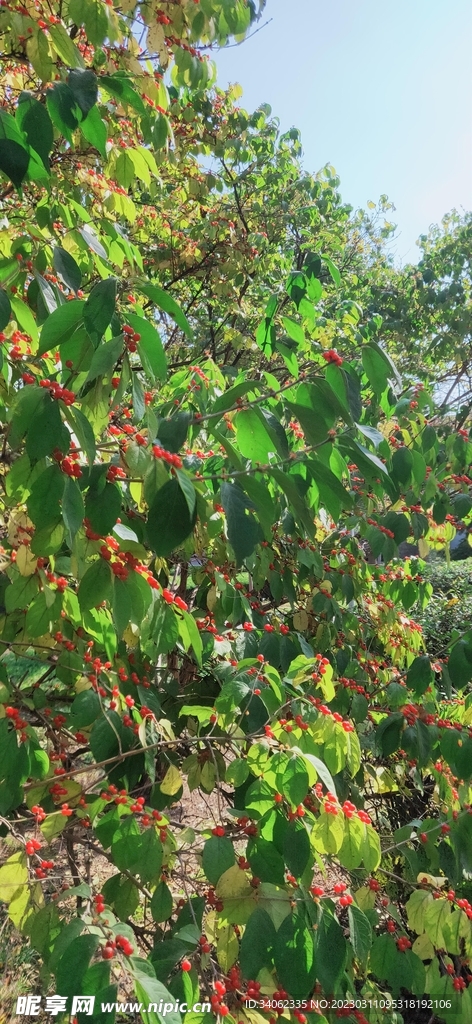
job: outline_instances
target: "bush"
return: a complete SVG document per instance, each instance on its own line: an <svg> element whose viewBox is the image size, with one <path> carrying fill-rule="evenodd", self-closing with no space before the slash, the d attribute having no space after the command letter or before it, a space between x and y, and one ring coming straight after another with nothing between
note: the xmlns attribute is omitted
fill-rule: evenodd
<svg viewBox="0 0 472 1024"><path fill-rule="evenodd" d="M463 632L472 622L472 557L466 560L449 564L438 559L426 564L423 573L424 578L432 585L433 591L428 604L416 617L422 626L427 650L437 656L445 655L454 634Z"/></svg>

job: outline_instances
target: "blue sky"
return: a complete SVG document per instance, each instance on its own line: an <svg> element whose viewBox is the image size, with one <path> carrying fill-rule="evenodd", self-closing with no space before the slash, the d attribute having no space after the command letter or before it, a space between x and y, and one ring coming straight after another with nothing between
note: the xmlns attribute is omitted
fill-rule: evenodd
<svg viewBox="0 0 472 1024"><path fill-rule="evenodd" d="M315 171L330 161L340 175L343 198L358 208L386 193L397 208L391 219L399 226L394 251L399 262L417 259L416 239L453 207L472 210L472 3L465 0L269 0L261 23L272 19L266 27L244 43L216 54L219 85L239 81L244 91L240 104L251 111L262 102L269 102L284 131L294 125L302 131L305 169Z"/></svg>

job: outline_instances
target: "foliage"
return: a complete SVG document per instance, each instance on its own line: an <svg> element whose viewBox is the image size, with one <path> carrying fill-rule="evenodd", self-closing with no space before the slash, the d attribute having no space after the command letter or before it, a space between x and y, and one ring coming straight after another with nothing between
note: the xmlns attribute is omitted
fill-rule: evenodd
<svg viewBox="0 0 472 1024"><path fill-rule="evenodd" d="M249 1024L274 1017L271 1004L293 999L295 1020L318 1020L316 1000L333 1022L341 999L359 1024L371 999L370 1020L400 1021L392 998L426 995L446 1021L471 1020L468 957L472 954L470 832L472 630L461 631L442 652L427 649L417 620L432 594L421 563L398 560L398 545L414 539L421 554L446 548L470 512L470 428L438 414L432 389L400 380L375 303L375 275L389 271L381 240L391 233L343 204L332 167L313 177L300 167L300 139L295 129L282 137L268 107L250 115L236 106L238 90L217 91L205 47L243 36L257 16L255 4L226 0L134 5L70 0L51 15L36 7L1 7L0 28L7 42L0 165L4 180L0 306L2 347L1 410L4 445L0 723L0 815L15 848L0 869L0 899L42 960L41 985L65 997L95 993L97 1009L133 981L138 1001L210 999L214 1014ZM211 797L214 819L183 830L172 818L185 787ZM84 872L83 851L107 858L111 871L100 893ZM66 849L71 885L50 897L60 849ZM256 1014L244 1000L265 1000Z"/></svg>
<svg viewBox="0 0 472 1024"><path fill-rule="evenodd" d="M428 650L434 654L440 654L446 650L452 640L462 632L464 624L472 620L472 559L457 562L453 561L448 565L439 559L427 564L423 571L425 579L429 582L433 589L429 602L418 617L423 629L424 640Z"/></svg>
<svg viewBox="0 0 472 1024"><path fill-rule="evenodd" d="M460 214L453 211L443 219L441 226L433 226L427 235L420 236L419 242L421 257L418 264L396 269L385 260L377 263L374 280L370 282L369 288L376 310L382 314L385 334L390 351L398 357L402 367L417 379L420 371L421 378L434 382L443 407L450 403L457 414L459 427L470 411L470 341L472 226L470 213Z"/></svg>

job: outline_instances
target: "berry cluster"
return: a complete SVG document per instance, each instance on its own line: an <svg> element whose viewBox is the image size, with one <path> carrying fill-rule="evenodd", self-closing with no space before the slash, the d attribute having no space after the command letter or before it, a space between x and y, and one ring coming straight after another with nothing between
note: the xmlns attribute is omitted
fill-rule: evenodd
<svg viewBox="0 0 472 1024"><path fill-rule="evenodd" d="M66 388L64 388L57 382L52 381L46 378L39 382L40 387L49 389L51 397L57 400L62 400L68 407L74 404L76 397L74 392Z"/></svg>
<svg viewBox="0 0 472 1024"><path fill-rule="evenodd" d="M338 366L342 365L343 361L342 357L339 355L335 349L330 349L325 352L321 353L323 357L327 363L332 363Z"/></svg>
<svg viewBox="0 0 472 1024"><path fill-rule="evenodd" d="M111 959L116 955L117 950L120 950L126 956L131 956L134 952L134 948L130 941L125 936L117 935L116 940L108 939L106 944L102 949L102 958L106 960Z"/></svg>
<svg viewBox="0 0 472 1024"><path fill-rule="evenodd" d="M152 450L154 456L161 459L174 468L182 468L183 463L181 457L174 453L169 452L157 445L153 445Z"/></svg>

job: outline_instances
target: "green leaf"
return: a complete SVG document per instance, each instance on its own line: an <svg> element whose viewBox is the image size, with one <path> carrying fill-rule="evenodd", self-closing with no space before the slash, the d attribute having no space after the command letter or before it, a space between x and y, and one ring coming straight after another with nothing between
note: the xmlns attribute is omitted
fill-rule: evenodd
<svg viewBox="0 0 472 1024"><path fill-rule="evenodd" d="M79 25L83 24L85 28L88 41L95 47L99 48L104 43L108 33L109 27L106 10L98 0L71 0L69 7L69 16Z"/></svg>
<svg viewBox="0 0 472 1024"><path fill-rule="evenodd" d="M472 679L472 644L461 638L452 648L448 661L448 670L453 686L461 691Z"/></svg>
<svg viewBox="0 0 472 1024"><path fill-rule="evenodd" d="M94 334L100 338L104 333L110 322L115 311L117 279L113 277L109 277L95 285L85 303L83 311L83 316L85 325L89 333Z"/></svg>
<svg viewBox="0 0 472 1024"><path fill-rule="evenodd" d="M270 474L280 487L288 499L291 507L299 523L307 532L308 536L313 537L314 533L313 517L299 491L294 476L283 472L280 469L270 468Z"/></svg>
<svg viewBox="0 0 472 1024"><path fill-rule="evenodd" d="M106 147L107 137L107 126L105 121L101 118L97 107L94 107L87 115L80 125L81 132L84 137L99 153L105 162L107 158L107 151Z"/></svg>
<svg viewBox="0 0 472 1024"><path fill-rule="evenodd" d="M164 882L160 882L153 895L150 904L150 909L154 921L161 923L167 920L171 917L173 909L173 901L172 894L169 888Z"/></svg>
<svg viewBox="0 0 472 1024"><path fill-rule="evenodd" d="M235 554L237 564L240 565L245 559L251 555L261 536L260 526L251 514L247 514L248 510L252 510L253 504L240 488L233 484L224 482L221 487L221 502L224 508L227 519L228 539Z"/></svg>
<svg viewBox="0 0 472 1024"><path fill-rule="evenodd" d="M389 978L395 962L397 954L397 948L394 938L389 934L382 934L374 939L370 955L370 963L371 971L376 975L379 980L385 980Z"/></svg>
<svg viewBox="0 0 472 1024"><path fill-rule="evenodd" d="M413 457L411 452L407 447L402 447L393 452L392 458L392 469L391 473L392 479L396 480L404 487L410 483L413 469Z"/></svg>
<svg viewBox="0 0 472 1024"><path fill-rule="evenodd" d="M338 855L340 863L349 870L353 870L359 867L363 860L364 826L355 816L345 819L344 826L344 836L342 845Z"/></svg>
<svg viewBox="0 0 472 1024"><path fill-rule="evenodd" d="M235 786L236 788L240 786L245 782L249 775L249 767L245 758L237 758L230 763L226 770L225 777L225 781Z"/></svg>
<svg viewBox="0 0 472 1024"><path fill-rule="evenodd" d="M10 319L11 313L11 305L10 300L6 292L2 289L0 289L0 331L3 331L7 325Z"/></svg>
<svg viewBox="0 0 472 1024"><path fill-rule="evenodd" d="M372 927L369 920L359 907L353 903L348 909L350 936L350 940L356 959L361 960L366 960L372 944Z"/></svg>
<svg viewBox="0 0 472 1024"><path fill-rule="evenodd" d="M26 175L29 163L29 153L20 143L7 137L3 129L3 124L0 117L0 172L3 172L12 182L16 188L20 187Z"/></svg>
<svg viewBox="0 0 472 1024"><path fill-rule="evenodd" d="M190 413L186 412L178 412L169 417L159 420L157 430L157 441L169 452L176 453L181 449L187 437L189 427Z"/></svg>
<svg viewBox="0 0 472 1024"><path fill-rule="evenodd" d="M323 254L322 259L328 269L332 279L334 283L339 288L341 284L341 277L340 273L338 269L331 259L327 256Z"/></svg>
<svg viewBox="0 0 472 1024"><path fill-rule="evenodd" d="M175 998L161 982L145 973L134 970L136 998L146 1007L154 1003L158 1009L149 1011L145 1010L141 1011L141 1015L145 1024L181 1024L181 1015L177 1010L172 1009L164 1014L158 1007L170 1006L174 1007L176 1002ZM185 944L179 943L181 950L177 955L176 960L180 959L186 949Z"/></svg>
<svg viewBox="0 0 472 1024"><path fill-rule="evenodd" d="M21 576L8 586L4 592L4 599L6 611L9 613L17 609L27 609L30 603L38 591L38 581L33 574L32 576Z"/></svg>
<svg viewBox="0 0 472 1024"><path fill-rule="evenodd" d="M319 777L322 781L329 792L336 794L336 787L332 776L327 767L322 760L316 756L309 753L302 752L297 748L293 748L304 760L309 762L316 770Z"/></svg>
<svg viewBox="0 0 472 1024"><path fill-rule="evenodd" d="M85 303L83 300L75 299L60 306L49 316L42 327L38 355L42 355L46 352L55 348L71 338L74 332L83 321L83 314Z"/></svg>
<svg viewBox="0 0 472 1024"><path fill-rule="evenodd" d="M102 601L111 599L112 587L112 576L109 563L100 557L90 565L82 579L79 585L78 592L78 598L80 607L82 611L97 607Z"/></svg>
<svg viewBox="0 0 472 1024"><path fill-rule="evenodd" d="M69 143L72 144L72 132L78 127L79 121L77 116L80 112L77 106L74 95L69 87L63 82L56 82L52 88L47 90L46 101L48 110L51 120L56 128L61 132Z"/></svg>
<svg viewBox="0 0 472 1024"><path fill-rule="evenodd" d="M82 113L85 117L96 103L98 96L98 82L96 74L89 69L76 68L70 71L67 81L69 87Z"/></svg>
<svg viewBox="0 0 472 1024"><path fill-rule="evenodd" d="M117 73L112 76L105 75L101 75L99 84L101 89L105 89L109 94L117 98L124 104L132 107L138 114L143 115L146 113L146 108L139 94L132 87L128 79L123 75Z"/></svg>
<svg viewBox="0 0 472 1024"><path fill-rule="evenodd" d="M70 711L73 719L74 727L81 729L89 726L93 724L101 713L101 705L99 695L92 689L82 691L76 696L71 705Z"/></svg>
<svg viewBox="0 0 472 1024"><path fill-rule="evenodd" d="M235 856L232 842L226 837L213 836L205 842L203 849L202 862L203 869L206 876L211 885L216 885L223 873L235 864Z"/></svg>
<svg viewBox="0 0 472 1024"><path fill-rule="evenodd" d="M342 846L344 838L344 827L339 815L333 816L322 811L319 816L313 829L311 835L311 840L314 847L319 853L337 854Z"/></svg>
<svg viewBox="0 0 472 1024"><path fill-rule="evenodd" d="M95 934L85 934L74 938L61 957L55 970L57 990L64 996L71 996L81 992L83 978L93 955L99 943L99 937Z"/></svg>
<svg viewBox="0 0 472 1024"><path fill-rule="evenodd" d="M227 390L221 395L217 399L211 409L212 413L223 413L235 405L237 399L251 392L258 393L262 388L261 382L246 380L235 385Z"/></svg>
<svg viewBox="0 0 472 1024"><path fill-rule="evenodd" d="M26 47L28 58L40 79L43 83L51 81L52 76L53 66L49 51L49 43L45 32L39 29L27 40Z"/></svg>
<svg viewBox="0 0 472 1024"><path fill-rule="evenodd" d="M13 295L10 299L13 315L18 322L21 328L32 337L34 341L38 341L38 332L35 319L28 305L20 299Z"/></svg>
<svg viewBox="0 0 472 1024"><path fill-rule="evenodd" d="M131 589L127 580L121 580L117 577L114 582L113 599L113 615L116 626L118 636L121 638L124 632L130 623L132 610L132 598Z"/></svg>
<svg viewBox="0 0 472 1024"><path fill-rule="evenodd" d="M120 752L128 750L130 745L130 734L123 725L120 717L116 712L108 711L106 717L102 716L94 723L90 737L90 747L95 761L104 760L115 756Z"/></svg>
<svg viewBox="0 0 472 1024"><path fill-rule="evenodd" d="M64 522L72 540L82 525L84 514L84 503L82 493L76 481L70 477L66 476L62 501L62 507Z"/></svg>
<svg viewBox="0 0 472 1024"><path fill-rule="evenodd" d="M87 377L87 382L95 380L98 377L111 377L114 368L123 351L124 344L122 336L120 335L110 341L99 344L93 355Z"/></svg>
<svg viewBox="0 0 472 1024"><path fill-rule="evenodd" d="M60 412L58 402L54 400L45 392L43 401L34 416L28 429L26 439L26 451L31 460L38 460L50 454L57 448L62 452L67 452L70 442L70 435L63 423Z"/></svg>
<svg viewBox="0 0 472 1024"><path fill-rule="evenodd" d="M146 530L149 544L156 554L165 557L169 555L192 533L196 520L196 510L191 517L187 501L178 481L175 477L159 489L149 510Z"/></svg>
<svg viewBox="0 0 472 1024"><path fill-rule="evenodd" d="M133 313L126 312L126 321L141 338L138 344L138 351L151 371L152 376L162 381L165 380L167 372L167 362L161 339L155 327L146 319Z"/></svg>
<svg viewBox="0 0 472 1024"><path fill-rule="evenodd" d="M247 922L240 946L240 965L243 978L250 979L256 977L263 968L271 969L273 949L276 942L276 930L268 913L261 907L257 907Z"/></svg>
<svg viewBox="0 0 472 1024"><path fill-rule="evenodd" d="M360 443L352 439L343 443L340 447L347 450L352 459L367 479L376 479L380 475L388 478L388 472L384 463L364 446Z"/></svg>
<svg viewBox="0 0 472 1024"><path fill-rule="evenodd" d="M125 150L121 152L116 160L114 174L116 180L120 186L128 190L135 178L135 166L129 151Z"/></svg>
<svg viewBox="0 0 472 1024"><path fill-rule="evenodd" d="M415 658L410 667L407 674L406 681L408 688L414 690L419 695L423 695L433 681L434 678L429 657L424 654Z"/></svg>
<svg viewBox="0 0 472 1024"><path fill-rule="evenodd" d="M48 25L48 31L54 48L61 59L68 68L84 68L84 62L81 54L65 28L62 24L56 24L52 25Z"/></svg>
<svg viewBox="0 0 472 1024"><path fill-rule="evenodd" d="M347 944L341 927L335 918L326 911L322 914L317 933L316 962L316 973L324 991L331 994L336 992L346 964L348 952Z"/></svg>
<svg viewBox="0 0 472 1024"><path fill-rule="evenodd" d="M372 342L362 348L362 361L364 370L373 389L376 394L382 394L388 386L389 382L393 382L400 386L401 382L398 372L395 367L389 356L381 349L377 343Z"/></svg>
<svg viewBox="0 0 472 1024"><path fill-rule="evenodd" d="M447 763L458 778L467 781L472 777L472 739L468 737L464 739L453 729L441 730L440 748L441 753Z"/></svg>
<svg viewBox="0 0 472 1024"><path fill-rule="evenodd" d="M93 429L88 419L80 409L68 407L66 411L66 417L72 428L79 442L80 446L85 453L89 464L93 465L95 459L96 449Z"/></svg>
<svg viewBox="0 0 472 1024"><path fill-rule="evenodd" d="M149 827L141 834L140 839L139 853L136 870L143 882L153 882L159 877L162 865L163 853L162 844L156 833L156 829Z"/></svg>
<svg viewBox="0 0 472 1024"><path fill-rule="evenodd" d="M270 454L277 453L276 445L267 430L260 412L255 407L237 413L233 420L236 431L238 447L244 457L250 459L254 462L266 463L269 459Z"/></svg>
<svg viewBox="0 0 472 1024"><path fill-rule="evenodd" d="M293 806L297 806L302 803L308 793L309 787L309 777L303 759L300 755L295 755L290 758L284 772L281 782L282 793Z"/></svg>
<svg viewBox="0 0 472 1024"><path fill-rule="evenodd" d="M315 953L313 932L307 927L303 916L292 913L281 923L274 944L274 961L279 983L293 999L304 999L308 997L313 987L318 970L318 959L315 966ZM327 988L329 992L333 989Z"/></svg>
<svg viewBox="0 0 472 1024"><path fill-rule="evenodd" d="M52 122L45 105L37 101L33 95L27 92L21 92L15 118L20 130L25 134L28 144L38 153L47 171L49 171L49 155L53 147L54 135Z"/></svg>
<svg viewBox="0 0 472 1024"><path fill-rule="evenodd" d="M138 874L141 854L141 835L136 820L132 817L127 817L122 819L118 827L114 832L111 843L111 855L116 866L122 871L129 871L135 874Z"/></svg>
<svg viewBox="0 0 472 1024"><path fill-rule="evenodd" d="M393 713L384 718L377 726L375 734L375 742L383 757L387 757L396 751L400 746L400 742L404 724L404 716L400 713Z"/></svg>
<svg viewBox="0 0 472 1024"><path fill-rule="evenodd" d="M311 854L310 842L306 828L302 823L294 821L289 823L287 830L284 836L284 859L288 869L296 878L300 878L303 874L308 865Z"/></svg>
<svg viewBox="0 0 472 1024"><path fill-rule="evenodd" d="M53 265L56 272L64 282L72 291L77 292L81 285L82 275L79 267L74 258L64 249L60 247L55 247L53 251Z"/></svg>
<svg viewBox="0 0 472 1024"><path fill-rule="evenodd" d="M102 887L102 892L105 897L106 902L110 904L119 918L124 921L133 916L136 910L139 905L140 897L139 889L132 879L119 874L108 879ZM99 964L97 966L103 966Z"/></svg>
<svg viewBox="0 0 472 1024"><path fill-rule="evenodd" d="M407 913L408 924L409 928L420 934L424 931L424 920L427 907L432 901L433 897L431 892L419 889L414 891L408 899L405 905L405 909Z"/></svg>
<svg viewBox="0 0 472 1024"><path fill-rule="evenodd" d="M189 641L194 653L197 663L201 666L202 662L203 646L202 639L195 620L189 612L183 611L182 610L181 615L185 624Z"/></svg>
<svg viewBox="0 0 472 1024"><path fill-rule="evenodd" d="M81 235L89 248L104 260L108 260L108 255L104 247L97 237L96 232L90 224L86 224L78 229Z"/></svg>
<svg viewBox="0 0 472 1024"><path fill-rule="evenodd" d="M176 323L189 339L193 341L193 332L185 315L176 301L168 292L156 285L149 283L136 282L135 286L139 291L145 295L159 308L170 315Z"/></svg>
<svg viewBox="0 0 472 1024"><path fill-rule="evenodd" d="M353 499L337 477L330 468L318 460L308 460L307 465L319 491L321 500L325 507L330 513L336 522L339 517L341 510L350 509L353 503Z"/></svg>

